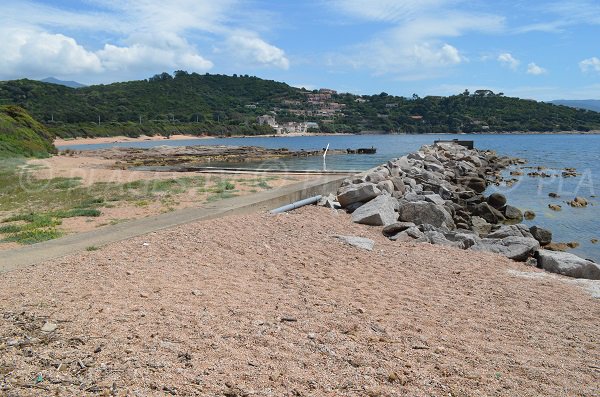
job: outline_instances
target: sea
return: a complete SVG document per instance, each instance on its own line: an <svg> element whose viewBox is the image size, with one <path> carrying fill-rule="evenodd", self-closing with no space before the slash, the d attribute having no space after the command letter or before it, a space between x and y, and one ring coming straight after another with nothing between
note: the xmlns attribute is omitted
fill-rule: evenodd
<svg viewBox="0 0 600 397"><path fill-rule="evenodd" d="M600 135L568 134L525 134L413 135L399 134L394 135L341 135L223 138L196 140L182 140L146 141L100 144L70 145L61 146L60 149L89 150L113 147L127 147L146 148L164 145L180 146L203 145L258 146L268 148L287 148L291 150L317 150L326 148L337 149L376 148L376 154L349 155L345 154L339 155L300 157L272 160L259 163L244 163L242 167L281 170L346 170L363 171L419 149L422 145L431 144L437 139L460 139L473 140L476 148L494 150L500 155L522 158L527 161L526 167L545 167L544 172L553 176L545 178L528 176L534 169L523 169L523 175L513 177L519 180L512 185L490 186L485 193L499 192L505 194L510 204L523 210L533 210L536 214L535 220L523 222L528 225L537 225L552 230L554 242L576 242L581 245L570 252L600 263L600 243L592 243L593 239L600 239L600 179ZM577 196L585 198L590 204L585 208L572 208L566 203ZM577 177L564 178L560 175L565 168L575 168ZM548 209L549 203L562 205L562 210L558 212ZM221 164L212 162L212 166L233 167L231 163ZM550 198L548 193L557 193L559 198Z"/></svg>

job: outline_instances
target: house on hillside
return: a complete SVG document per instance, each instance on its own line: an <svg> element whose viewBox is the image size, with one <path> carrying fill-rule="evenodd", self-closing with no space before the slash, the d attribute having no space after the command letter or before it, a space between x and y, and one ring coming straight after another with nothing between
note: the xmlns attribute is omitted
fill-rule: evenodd
<svg viewBox="0 0 600 397"><path fill-rule="evenodd" d="M272 127L273 128L277 129L278 125L274 116L268 115L263 115L256 118L259 125L263 125L266 124Z"/></svg>

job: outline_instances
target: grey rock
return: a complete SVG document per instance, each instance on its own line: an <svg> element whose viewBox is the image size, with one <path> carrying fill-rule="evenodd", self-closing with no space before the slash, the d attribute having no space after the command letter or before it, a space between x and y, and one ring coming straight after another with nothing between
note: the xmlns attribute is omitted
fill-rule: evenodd
<svg viewBox="0 0 600 397"><path fill-rule="evenodd" d="M376 184L380 182L385 180L386 178L383 173L379 172L374 172L366 175L365 180L366 182L370 182L374 184Z"/></svg>
<svg viewBox="0 0 600 397"><path fill-rule="evenodd" d="M394 223L389 225L385 227L384 228L382 232L385 236L392 236L397 234L409 228L417 226L414 223L410 222L396 222Z"/></svg>
<svg viewBox="0 0 600 397"><path fill-rule="evenodd" d="M387 226L397 221L397 214L395 211L398 206L398 201L391 196L381 195L365 204L360 207L352 213L352 218L353 222L375 226Z"/></svg>
<svg viewBox="0 0 600 397"><path fill-rule="evenodd" d="M418 202L423 201L423 196L420 195L414 192L408 192L410 193L406 193L403 198L407 201L412 202Z"/></svg>
<svg viewBox="0 0 600 397"><path fill-rule="evenodd" d="M394 185L391 180L385 180L378 183L377 184L377 188L383 192L385 191L391 194L394 192Z"/></svg>
<svg viewBox="0 0 600 397"><path fill-rule="evenodd" d="M487 222L492 224L496 224L501 221L505 220L504 215L499 211L490 205L486 201L477 205L473 210L473 214L481 217L487 221Z"/></svg>
<svg viewBox="0 0 600 397"><path fill-rule="evenodd" d="M425 194L424 197L425 201L440 205L444 205L445 203L445 201L440 195L436 194Z"/></svg>
<svg viewBox="0 0 600 397"><path fill-rule="evenodd" d="M527 226L523 224L518 224L514 225L503 225L498 229L492 232L487 235L488 238L492 238L501 239L507 237L519 237L534 238L534 237Z"/></svg>
<svg viewBox="0 0 600 397"><path fill-rule="evenodd" d="M425 236L431 244L449 246L453 247L462 248L461 244L457 242L448 240L445 235L441 232L437 231L424 231Z"/></svg>
<svg viewBox="0 0 600 397"><path fill-rule="evenodd" d="M403 178L398 176L399 177L391 177L390 180L393 185L393 187L394 191L401 192L403 195L406 191L406 189Z"/></svg>
<svg viewBox="0 0 600 397"><path fill-rule="evenodd" d="M540 249L537 253L539 267L551 272L556 273L575 278L582 278L596 280L600 280L600 265L588 260L579 257L573 254L563 252L559 252Z"/></svg>
<svg viewBox="0 0 600 397"><path fill-rule="evenodd" d="M370 251L373 249L375 243L373 240L366 238L354 236L335 235L334 237L340 240L346 244L362 249Z"/></svg>
<svg viewBox="0 0 600 397"><path fill-rule="evenodd" d="M486 188L486 182L483 178L477 177L464 177L458 179L459 184L460 184L469 188L473 190L478 193L482 193Z"/></svg>
<svg viewBox="0 0 600 397"><path fill-rule="evenodd" d="M408 177L403 177L403 180L404 184L409 186L414 189L417 185L416 179Z"/></svg>
<svg viewBox="0 0 600 397"><path fill-rule="evenodd" d="M487 203L491 205L494 208L499 209L503 208L506 204L507 200L505 196L500 193L496 192L487 197Z"/></svg>
<svg viewBox="0 0 600 397"><path fill-rule="evenodd" d="M337 201L335 195L331 194L327 195L329 196L324 196L319 200L318 205L324 207L333 209L337 209L341 208L341 205Z"/></svg>
<svg viewBox="0 0 600 397"><path fill-rule="evenodd" d="M532 238L510 236L501 239L493 238L484 238L477 244L470 248L477 251L486 251L500 254L510 259L517 261L526 261L534 252L540 248L538 241Z"/></svg>
<svg viewBox="0 0 600 397"><path fill-rule="evenodd" d="M424 233L416 227L411 227L391 237L390 236L390 240L403 242L412 241L424 242L428 241Z"/></svg>
<svg viewBox="0 0 600 397"><path fill-rule="evenodd" d="M486 235L490 233L492 229L492 225L489 223L484 219L478 216L473 216L471 219L472 226L472 230L476 232L477 234L482 236Z"/></svg>
<svg viewBox="0 0 600 397"><path fill-rule="evenodd" d="M529 230L532 236L543 246L549 244L552 240L552 233L550 230L546 229L536 226L532 226Z"/></svg>
<svg viewBox="0 0 600 397"><path fill-rule="evenodd" d="M376 197L382 193L374 184L367 182L358 184L347 186L341 189L337 196L337 199L340 204L344 208L353 203L360 202L366 202Z"/></svg>
<svg viewBox="0 0 600 397"><path fill-rule="evenodd" d="M519 222L523 220L523 214L520 209L510 205L506 205L503 211L503 213L506 218L506 219L513 220L518 220Z"/></svg>
<svg viewBox="0 0 600 397"><path fill-rule="evenodd" d="M442 199L446 200L450 200L453 198L453 194L451 190L444 186L440 186L438 190L438 193Z"/></svg>
<svg viewBox="0 0 600 397"><path fill-rule="evenodd" d="M361 206L365 204L362 202L354 202L356 203L349 204L345 209L348 213L352 213L357 209L361 207Z"/></svg>
<svg viewBox="0 0 600 397"><path fill-rule="evenodd" d="M412 222L416 224L430 224L436 227L440 227L443 225L451 229L455 227L452 217L444 207L430 202L408 202L402 204L399 209L399 221Z"/></svg>

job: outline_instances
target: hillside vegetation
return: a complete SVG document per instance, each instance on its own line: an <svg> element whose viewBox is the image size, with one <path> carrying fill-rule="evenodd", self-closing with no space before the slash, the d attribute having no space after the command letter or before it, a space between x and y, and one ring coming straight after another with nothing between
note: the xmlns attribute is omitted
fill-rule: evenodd
<svg viewBox="0 0 600 397"><path fill-rule="evenodd" d="M60 136L90 136L188 133L218 135L274 133L274 129L267 125L259 125L256 117L267 114L274 116L278 124L313 122L311 129L326 132L362 132L373 131L389 133L515 132L520 131L552 132L600 130L600 113L517 98L506 97L488 90L481 90L445 97L430 96L422 98L415 94L411 98L392 96L385 93L367 96L339 94L330 90L311 91L295 88L283 83L246 76L203 75L178 71L173 76L164 73L145 80L92 86L77 89L30 80L21 80L0 82L0 104L14 104L24 107L37 119L44 122L52 132Z"/></svg>
<svg viewBox="0 0 600 397"><path fill-rule="evenodd" d="M17 106L0 106L0 158L15 157L25 156L26 157L45 157L56 151L52 143L53 137L44 126L35 120L23 109Z"/></svg>

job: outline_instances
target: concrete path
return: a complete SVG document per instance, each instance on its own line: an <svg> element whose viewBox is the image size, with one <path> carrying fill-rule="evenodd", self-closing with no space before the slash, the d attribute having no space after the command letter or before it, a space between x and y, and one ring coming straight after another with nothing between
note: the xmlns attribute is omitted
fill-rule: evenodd
<svg viewBox="0 0 600 397"><path fill-rule="evenodd" d="M289 185L276 189L255 194L227 199L208 204L195 208L190 208L104 227L88 232L75 234L17 249L0 252L0 273L6 272L85 250L87 247L94 246L98 247L110 243L123 240L178 225L230 215L266 211L296 201L317 195L335 192L342 182L349 175L329 175L312 180Z"/></svg>

